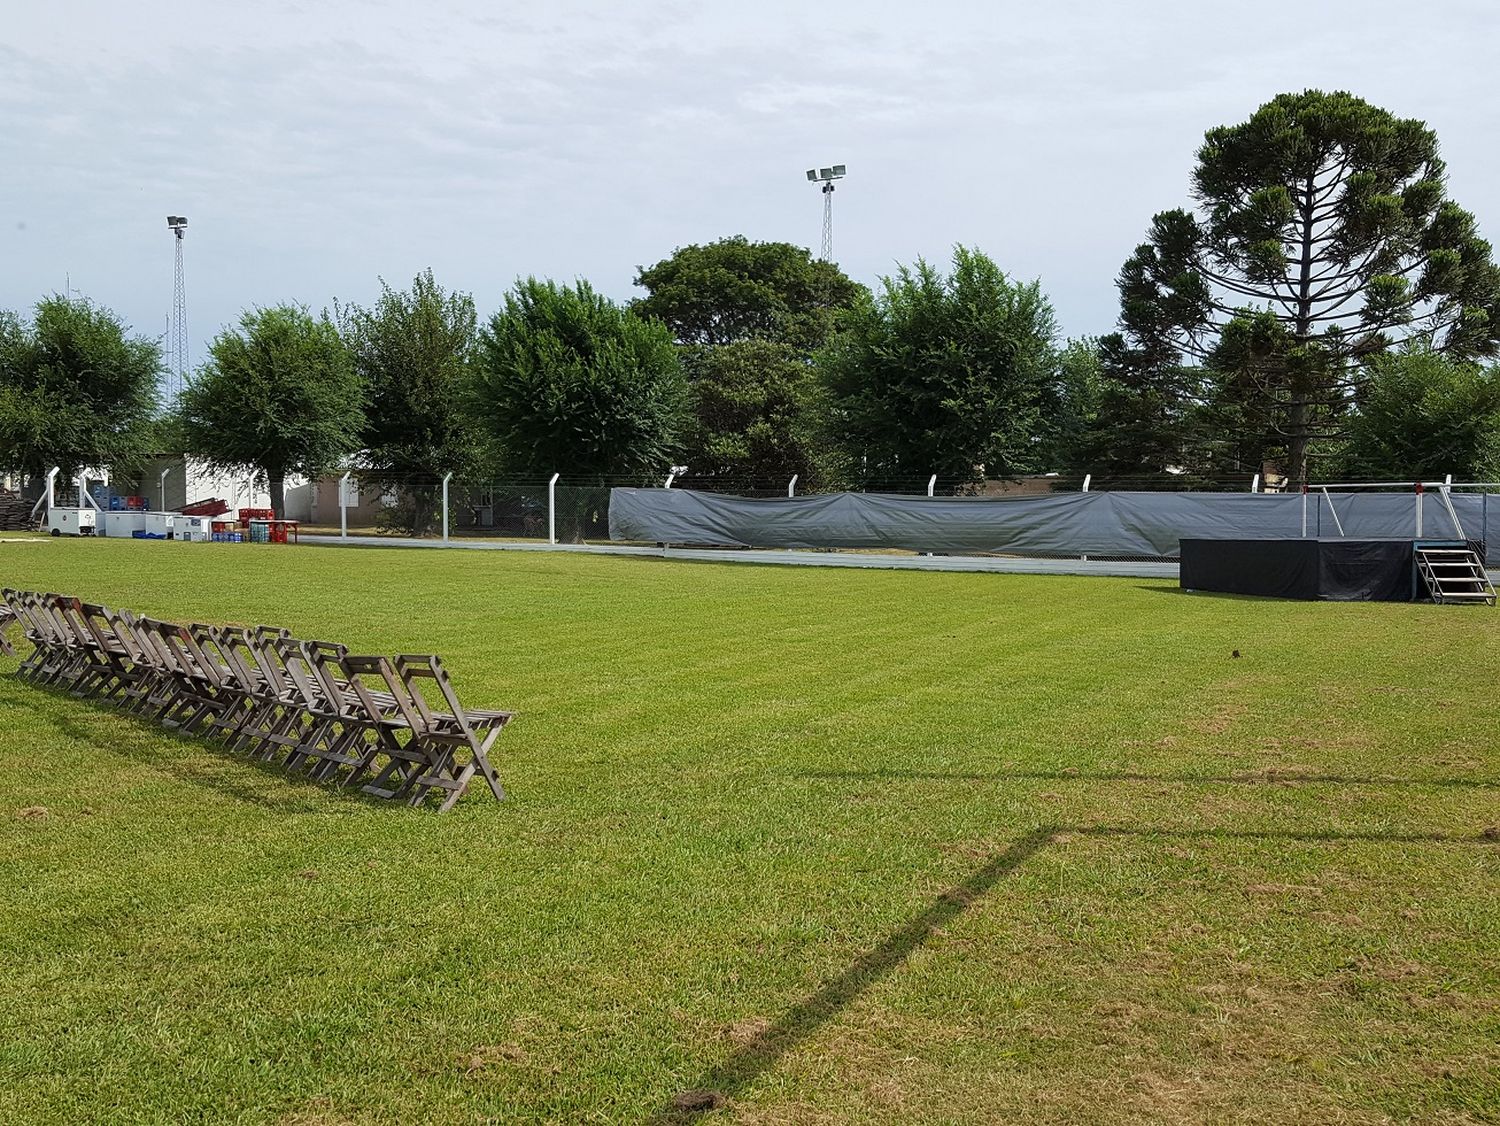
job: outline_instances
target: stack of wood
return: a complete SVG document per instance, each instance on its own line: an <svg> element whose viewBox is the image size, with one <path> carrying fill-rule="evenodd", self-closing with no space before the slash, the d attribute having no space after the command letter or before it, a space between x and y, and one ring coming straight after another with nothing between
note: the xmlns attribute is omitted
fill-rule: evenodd
<svg viewBox="0 0 1500 1126"><path fill-rule="evenodd" d="M23 500L19 494L0 489L0 531L24 531L32 528L30 513L32 505Z"/></svg>

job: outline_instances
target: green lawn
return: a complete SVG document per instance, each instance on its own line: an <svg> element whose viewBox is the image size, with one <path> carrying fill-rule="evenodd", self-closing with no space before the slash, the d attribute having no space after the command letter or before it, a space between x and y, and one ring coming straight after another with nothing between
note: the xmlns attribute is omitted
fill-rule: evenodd
<svg viewBox="0 0 1500 1126"><path fill-rule="evenodd" d="M726 1100L716 1117L740 1121L1493 1121L1500 1116L1500 617L1486 608L1288 603L1182 595L1168 582L821 570L560 555L62 541L0 543L0 584L68 592L181 620L271 622L362 650L440 652L467 703L519 710L493 756L511 795L499 804L480 786L448 816L361 800L15 679L0 669L0 1122L672 1121L681 1092L708 1088Z"/></svg>

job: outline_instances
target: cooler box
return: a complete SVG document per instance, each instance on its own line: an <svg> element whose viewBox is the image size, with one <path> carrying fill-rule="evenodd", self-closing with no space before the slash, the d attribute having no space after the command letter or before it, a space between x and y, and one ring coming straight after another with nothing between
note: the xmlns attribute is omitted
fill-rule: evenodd
<svg viewBox="0 0 1500 1126"><path fill-rule="evenodd" d="M144 513L126 510L122 508L98 514L97 518L99 534L110 537L130 538L134 532L144 529Z"/></svg>
<svg viewBox="0 0 1500 1126"><path fill-rule="evenodd" d="M177 515L173 521L173 528L176 539L188 542L211 542L213 520L204 517Z"/></svg>

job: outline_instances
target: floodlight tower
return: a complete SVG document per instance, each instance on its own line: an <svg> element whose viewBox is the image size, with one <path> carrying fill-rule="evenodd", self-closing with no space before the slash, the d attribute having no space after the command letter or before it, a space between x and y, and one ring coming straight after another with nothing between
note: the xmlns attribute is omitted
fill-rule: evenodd
<svg viewBox="0 0 1500 1126"><path fill-rule="evenodd" d="M167 225L174 235L174 294L169 336L169 352L171 360L171 370L169 374L169 390L174 399L183 389L188 368L188 338L186 322L185 280L184 263L184 239L187 217L176 215L167 215Z"/></svg>
<svg viewBox="0 0 1500 1126"><path fill-rule="evenodd" d="M808 181L822 184L821 192L824 200L821 251L820 256L822 260L832 262L832 194L835 190L833 182L846 176L846 165L838 164L833 166L807 170L806 174Z"/></svg>

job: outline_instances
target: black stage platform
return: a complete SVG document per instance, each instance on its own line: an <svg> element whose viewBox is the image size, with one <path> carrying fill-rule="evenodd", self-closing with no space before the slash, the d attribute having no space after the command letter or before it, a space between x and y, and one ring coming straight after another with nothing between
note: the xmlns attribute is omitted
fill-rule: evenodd
<svg viewBox="0 0 1500 1126"><path fill-rule="evenodd" d="M1484 560L1483 542L1430 539L1301 538L1297 539L1181 539L1180 544L1180 585L1183 590L1265 596L1293 599L1347 601L1418 601L1430 596L1415 567L1415 547L1471 548Z"/></svg>

